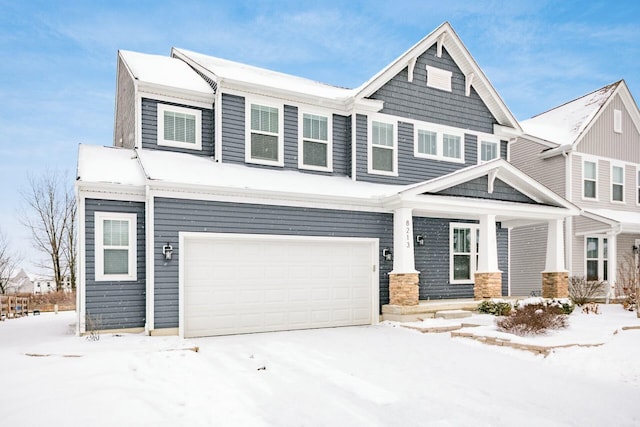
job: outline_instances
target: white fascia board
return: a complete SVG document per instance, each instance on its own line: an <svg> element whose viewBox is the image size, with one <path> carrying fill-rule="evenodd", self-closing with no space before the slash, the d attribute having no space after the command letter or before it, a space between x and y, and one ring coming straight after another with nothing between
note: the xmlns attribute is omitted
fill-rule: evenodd
<svg viewBox="0 0 640 427"><path fill-rule="evenodd" d="M176 88L168 86L149 83L139 82L136 84L137 92L143 97L181 104L204 108L211 109L215 99L213 91L209 94Z"/></svg>
<svg viewBox="0 0 640 427"><path fill-rule="evenodd" d="M510 139L519 137L523 134L522 130L511 127L497 124L493 124L493 133L495 136L509 140Z"/></svg>
<svg viewBox="0 0 640 427"><path fill-rule="evenodd" d="M628 88L625 81L622 79L622 83L618 89L617 94L618 92L628 112L632 118L633 123L638 133L640 133L640 110Z"/></svg>
<svg viewBox="0 0 640 427"><path fill-rule="evenodd" d="M201 200L246 203L266 205L275 205L357 211L376 212L388 212L378 197L362 198L342 196L324 195L257 190L242 188L220 187L205 185L186 184L154 181L149 181L149 188L155 197L162 197L192 200Z"/></svg>
<svg viewBox="0 0 640 427"><path fill-rule="evenodd" d="M98 183L77 181L76 186L79 196L86 198L107 199L145 202L145 186L135 186L122 184L108 183Z"/></svg>
<svg viewBox="0 0 640 427"><path fill-rule="evenodd" d="M573 151L573 146L571 145L561 145L563 146L558 146L542 152L539 155L540 158L543 159L551 158L559 155L563 155Z"/></svg>
<svg viewBox="0 0 640 427"><path fill-rule="evenodd" d="M542 145L551 149L559 148L560 146L559 144L524 132L518 136L522 138L538 144Z"/></svg>

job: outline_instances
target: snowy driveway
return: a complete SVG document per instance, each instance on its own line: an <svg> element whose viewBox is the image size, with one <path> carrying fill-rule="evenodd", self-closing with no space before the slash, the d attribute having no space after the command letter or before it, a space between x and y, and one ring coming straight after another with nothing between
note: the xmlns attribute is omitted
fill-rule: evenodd
<svg viewBox="0 0 640 427"><path fill-rule="evenodd" d="M623 371L614 364L622 357L640 359L640 331L628 331L615 335L606 346L591 349L577 348L557 351L546 358L516 350L486 346L470 340L449 338L449 334L423 334L403 328L385 325L182 340L176 337L104 336L95 343L68 333L75 314L59 313L0 322L0 404L4 425L139 426L339 426L638 426L640 422L637 399L640 394L640 369L637 364L623 363ZM198 345L199 353L187 349Z"/></svg>

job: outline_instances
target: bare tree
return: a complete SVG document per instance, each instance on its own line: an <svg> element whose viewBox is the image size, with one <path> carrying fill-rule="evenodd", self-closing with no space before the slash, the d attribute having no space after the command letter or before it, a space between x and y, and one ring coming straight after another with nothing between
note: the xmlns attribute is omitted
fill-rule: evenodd
<svg viewBox="0 0 640 427"><path fill-rule="evenodd" d="M65 261L66 275L69 279L72 290L76 290L76 271L77 249L76 228L77 210L77 206L74 192L71 189L65 193L65 204L66 211L65 215L67 219L66 224L63 243L63 252Z"/></svg>
<svg viewBox="0 0 640 427"><path fill-rule="evenodd" d="M20 261L20 257L11 251L9 240L4 232L0 229L0 294L5 294L7 290L7 285L9 280L13 275Z"/></svg>
<svg viewBox="0 0 640 427"><path fill-rule="evenodd" d="M75 269L75 227L74 223L76 210L75 200L71 195L63 175L58 172L48 171L37 177L29 176L29 188L22 192L23 199L26 204L26 209L20 217L21 222L31 231L34 247L48 256L48 262L41 264L42 267L52 271L58 292L62 289L66 275L71 273L70 268ZM75 271L73 276L75 280Z"/></svg>

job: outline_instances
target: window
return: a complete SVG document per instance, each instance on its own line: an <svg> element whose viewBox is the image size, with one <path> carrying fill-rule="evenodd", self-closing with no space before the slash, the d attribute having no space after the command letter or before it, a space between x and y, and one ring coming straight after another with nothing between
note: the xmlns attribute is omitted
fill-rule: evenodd
<svg viewBox="0 0 640 427"><path fill-rule="evenodd" d="M483 162L489 161L498 158L498 142L488 141L482 140L480 147L480 161Z"/></svg>
<svg viewBox="0 0 640 427"><path fill-rule="evenodd" d="M611 200L618 202L624 202L624 167L616 166L612 166L611 171Z"/></svg>
<svg viewBox="0 0 640 427"><path fill-rule="evenodd" d="M201 129L201 120L202 112L198 110L162 104L158 104L157 107L157 137L158 145L197 150L202 150Z"/></svg>
<svg viewBox="0 0 640 427"><path fill-rule="evenodd" d="M608 280L608 243L607 238L599 237L586 237L586 277L588 281L601 280Z"/></svg>
<svg viewBox="0 0 640 427"><path fill-rule="evenodd" d="M305 113L300 116L299 130L301 129L299 152L298 155L300 168L317 170L330 171L332 166L331 124L329 117L325 116Z"/></svg>
<svg viewBox="0 0 640 427"><path fill-rule="evenodd" d="M474 274L477 269L478 253L479 229L477 225L471 224L450 224L450 279L451 283L472 283L474 280Z"/></svg>
<svg viewBox="0 0 640 427"><path fill-rule="evenodd" d="M451 82L452 78L452 73L453 72L433 67L426 65L427 75L427 87L430 87L450 92L452 92Z"/></svg>
<svg viewBox="0 0 640 427"><path fill-rule="evenodd" d="M462 159L461 138L460 136L447 134L443 134L443 156L445 157L457 159Z"/></svg>
<svg viewBox="0 0 640 427"><path fill-rule="evenodd" d="M248 102L246 115L249 119L248 132L245 150L245 161L253 163L280 166L284 166L283 157L283 141L281 136L282 122L281 108L274 106L270 106Z"/></svg>
<svg viewBox="0 0 640 427"><path fill-rule="evenodd" d="M118 280L136 280L136 214L95 212L95 281Z"/></svg>
<svg viewBox="0 0 640 427"><path fill-rule="evenodd" d="M418 132L418 153L423 154L434 156L438 156L437 143L437 133L435 132L420 129Z"/></svg>
<svg viewBox="0 0 640 427"><path fill-rule="evenodd" d="M395 150L394 124L375 121L371 121L370 138L371 143L369 159L369 172L374 173L392 175L397 175L397 160Z"/></svg>
<svg viewBox="0 0 640 427"><path fill-rule="evenodd" d="M597 163L590 161L583 161L583 198L597 198Z"/></svg>
<svg viewBox="0 0 640 427"><path fill-rule="evenodd" d="M638 169L637 172L637 204L640 204L640 169Z"/></svg>
<svg viewBox="0 0 640 427"><path fill-rule="evenodd" d="M614 132L617 133L622 133L622 111L617 109L614 109Z"/></svg>

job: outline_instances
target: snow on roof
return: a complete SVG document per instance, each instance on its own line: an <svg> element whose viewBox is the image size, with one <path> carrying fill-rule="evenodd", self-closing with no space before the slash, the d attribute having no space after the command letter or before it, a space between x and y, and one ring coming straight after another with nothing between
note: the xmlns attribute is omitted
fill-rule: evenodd
<svg viewBox="0 0 640 427"><path fill-rule="evenodd" d="M542 113L520 123L525 133L560 145L570 145L574 143L593 119L617 88L620 82L616 82L546 112Z"/></svg>
<svg viewBox="0 0 640 427"><path fill-rule="evenodd" d="M213 89L192 69L184 62L178 59L170 57L121 50L120 54L126 64L135 78L141 82L177 88L213 95Z"/></svg>
<svg viewBox="0 0 640 427"><path fill-rule="evenodd" d="M135 151L123 148L80 144L78 154L78 164L77 177L79 181L83 182L102 183L121 184L143 186L145 185L145 178L140 168Z"/></svg>
<svg viewBox="0 0 640 427"><path fill-rule="evenodd" d="M212 73L218 78L229 81L235 81L250 84L258 84L272 88L335 100L345 100L355 95L353 90L330 85L304 78L265 69L206 55L183 49L174 48L173 51L192 60Z"/></svg>
<svg viewBox="0 0 640 427"><path fill-rule="evenodd" d="M614 221L620 224L623 230L623 231L634 232L640 232L640 213L632 211L624 211L609 209L585 209L586 212Z"/></svg>
<svg viewBox="0 0 640 427"><path fill-rule="evenodd" d="M272 170L263 168L215 162L210 158L179 153L167 152L156 150L139 150L138 154L143 168L148 178L154 181L185 185L199 185L223 188L322 196L355 198L375 200L382 196L393 195L405 186L357 182L345 176L330 176L306 173L290 170Z"/></svg>

